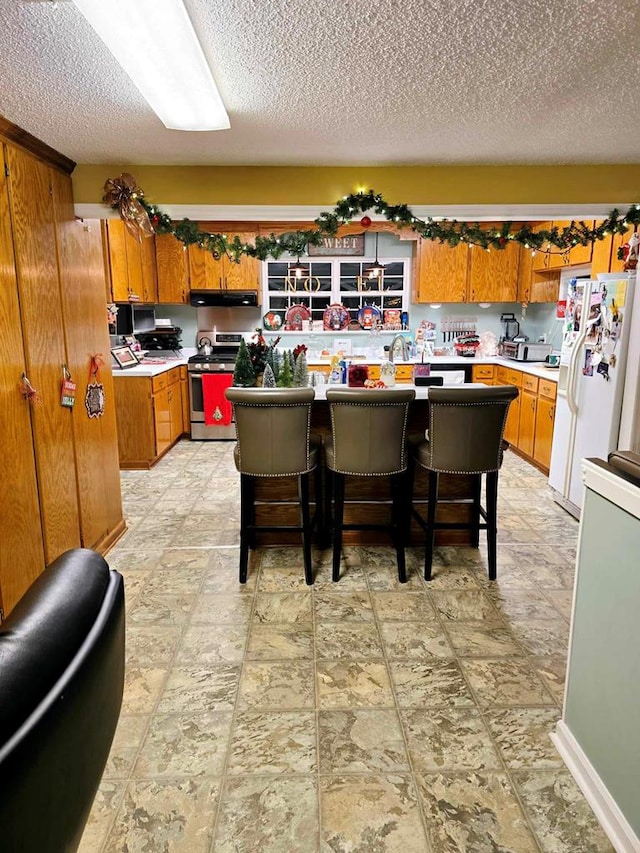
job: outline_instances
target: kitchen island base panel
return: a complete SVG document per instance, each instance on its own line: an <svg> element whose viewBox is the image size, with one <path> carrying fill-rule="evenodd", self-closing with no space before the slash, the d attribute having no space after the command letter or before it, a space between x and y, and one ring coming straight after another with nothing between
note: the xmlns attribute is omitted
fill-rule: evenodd
<svg viewBox="0 0 640 853"><path fill-rule="evenodd" d="M344 517L345 524L385 524L390 520L391 505L378 503L390 499L390 483L384 478L354 477L347 477ZM256 524L291 525L298 523L298 508L285 502L297 500L297 482L295 477L269 480L265 479L256 484L256 501L266 501L256 505ZM471 504L446 504L446 499L472 498L473 477L446 475L442 474L440 484L440 499L437 511L437 520L443 522L471 523ZM380 530L344 530L342 542L346 545L369 544L389 544L388 534ZM301 534L292 532L265 533L257 533L257 546L280 545L299 545ZM436 545L457 544L471 544L471 530L445 530L436 532ZM421 471L416 471L414 494L418 500L426 499L428 487L428 477ZM425 544L425 535L419 525L412 519L409 546ZM315 531L314 544L323 544L319 531ZM315 492L312 488L311 499L315 503ZM350 499L357 499L358 503L350 504ZM376 502L367 504L367 499Z"/></svg>

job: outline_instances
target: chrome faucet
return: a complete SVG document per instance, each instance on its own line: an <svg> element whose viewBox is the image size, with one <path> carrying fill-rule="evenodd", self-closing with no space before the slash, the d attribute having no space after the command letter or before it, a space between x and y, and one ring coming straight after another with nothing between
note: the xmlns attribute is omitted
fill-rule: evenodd
<svg viewBox="0 0 640 853"><path fill-rule="evenodd" d="M405 337L401 334L396 334L392 340L389 349L389 361L394 363L394 351L396 342L400 340L402 347L402 357L403 361L410 361L409 345Z"/></svg>

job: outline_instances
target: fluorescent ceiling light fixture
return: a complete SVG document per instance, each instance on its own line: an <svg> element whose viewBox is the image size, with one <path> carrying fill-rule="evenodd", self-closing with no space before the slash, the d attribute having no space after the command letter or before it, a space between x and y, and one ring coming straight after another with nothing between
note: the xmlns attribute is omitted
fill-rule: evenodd
<svg viewBox="0 0 640 853"><path fill-rule="evenodd" d="M105 44L166 127L170 129L193 131L208 131L229 129L230 121L204 54L182 0L72 0L76 6Z"/></svg>

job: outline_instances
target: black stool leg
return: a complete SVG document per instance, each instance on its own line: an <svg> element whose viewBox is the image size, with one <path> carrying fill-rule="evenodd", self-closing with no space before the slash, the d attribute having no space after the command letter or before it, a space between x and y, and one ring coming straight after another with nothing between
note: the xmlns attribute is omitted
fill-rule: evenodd
<svg viewBox="0 0 640 853"><path fill-rule="evenodd" d="M429 471L428 478L428 495L427 516L425 528L426 537L425 552L425 562L424 577L426 581L431 580L432 571L433 553L435 541L435 521L439 479L439 474L433 471Z"/></svg>
<svg viewBox="0 0 640 853"><path fill-rule="evenodd" d="M345 481L344 475L340 474L336 472L332 472L333 498L333 566L332 579L334 582L339 581L340 575L340 567L342 544L342 530L344 509Z"/></svg>
<svg viewBox="0 0 640 853"><path fill-rule="evenodd" d="M480 530L479 526L481 519L480 511L481 501L481 496L482 474L475 475L473 486L473 493L472 516L471 522L472 526L471 543L472 547L479 548Z"/></svg>
<svg viewBox="0 0 640 853"><path fill-rule="evenodd" d="M406 479L404 474L391 475L391 495L392 499L391 516L391 529L392 537L396 550L397 565L399 582L403 583L407 582L405 555L405 535L406 521L404 512L406 505L405 489Z"/></svg>
<svg viewBox="0 0 640 853"><path fill-rule="evenodd" d="M246 474L240 474L241 496L240 540L239 582L244 584L247 580L249 546L251 534L249 528L253 513L253 487L252 478Z"/></svg>
<svg viewBox="0 0 640 853"><path fill-rule="evenodd" d="M488 575L490 580L495 580L497 576L497 499L498 471L486 473L486 503L487 525Z"/></svg>
<svg viewBox="0 0 640 853"><path fill-rule="evenodd" d="M305 580L307 585L313 585L313 576L311 546L311 527L309 493L309 474L301 474L298 478L300 513L302 532L303 551Z"/></svg>
<svg viewBox="0 0 640 853"><path fill-rule="evenodd" d="M248 526L249 524L248 541L250 550L254 550L257 546L257 539L255 527L256 525L256 507L255 503L256 497L256 478L252 477L247 477L248 503Z"/></svg>
<svg viewBox="0 0 640 853"><path fill-rule="evenodd" d="M323 481L323 468L318 464L314 471L314 486L315 508L315 521L317 525L317 529L318 543L320 547L324 547L327 540L327 527L325 509L325 489Z"/></svg>

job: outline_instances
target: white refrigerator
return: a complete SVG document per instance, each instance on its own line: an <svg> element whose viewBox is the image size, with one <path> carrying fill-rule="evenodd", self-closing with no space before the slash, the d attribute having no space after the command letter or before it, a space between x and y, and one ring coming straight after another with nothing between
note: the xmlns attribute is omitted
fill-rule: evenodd
<svg viewBox="0 0 640 853"><path fill-rule="evenodd" d="M636 274L602 274L596 279L564 278L560 296L566 298L562 345L558 379L558 387L549 480L553 498L574 516L579 519L583 496L581 459L588 457L606 458L618 445L629 338L631 331L631 314Z"/></svg>

